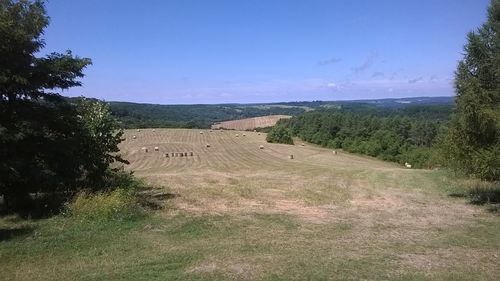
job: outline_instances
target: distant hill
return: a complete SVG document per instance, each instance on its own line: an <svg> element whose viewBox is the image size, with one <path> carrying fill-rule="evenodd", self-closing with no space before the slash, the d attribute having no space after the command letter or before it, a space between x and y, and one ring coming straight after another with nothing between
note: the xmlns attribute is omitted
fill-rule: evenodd
<svg viewBox="0 0 500 281"><path fill-rule="evenodd" d="M265 128L274 126L280 119L288 119L293 117L288 115L269 115L271 116L266 116L249 118L243 119L220 122L216 123L211 126L212 129L221 129L242 130L253 130L259 128Z"/></svg>
<svg viewBox="0 0 500 281"><path fill-rule="evenodd" d="M375 110L383 111L388 108L396 110L400 108L426 106L434 106L438 114L449 114L454 104L454 97L414 97L412 98L400 98L365 100L341 101L313 101L266 103L236 104L217 104L171 105L149 104L126 102L109 102L113 115L118 118L124 128L166 127L175 128L210 128L212 124L225 121L272 115L283 115L296 116L309 111L335 109L340 109L352 111ZM79 98L68 98L73 101Z"/></svg>

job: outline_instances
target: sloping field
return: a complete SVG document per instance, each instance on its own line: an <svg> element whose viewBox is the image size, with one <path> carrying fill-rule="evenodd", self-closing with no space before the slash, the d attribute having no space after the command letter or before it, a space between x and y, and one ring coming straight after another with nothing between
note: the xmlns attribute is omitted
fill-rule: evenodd
<svg viewBox="0 0 500 281"><path fill-rule="evenodd" d="M395 164L340 152L335 155L330 150L310 145L286 145L265 143L265 134L252 132L224 131L166 129L156 130L128 131L121 150L131 162L129 169L166 192L176 195L166 203L165 224L156 230L170 229L173 224L188 232L185 238L175 242L167 235L149 231L140 236L162 246L168 254L209 251L185 264L179 274L185 278L215 276L214 279L256 280L273 278L283 280L325 279L352 280L366 279L427 280L443 279L466 280L470 278L492 280L500 273L500 243L498 218L481 209L447 197L446 190L452 190L456 184L440 171L409 170ZM194 156L165 158L163 153L192 152ZM140 150L144 145L150 148L146 154ZM152 151L155 146L159 148L158 152Z"/></svg>
<svg viewBox="0 0 500 281"><path fill-rule="evenodd" d="M292 117L288 115L270 115L268 116L256 117L237 120L233 120L216 123L212 125L212 129L220 129L241 130L252 130L258 128L262 128L274 126L280 119L286 119Z"/></svg>
<svg viewBox="0 0 500 281"><path fill-rule="evenodd" d="M463 199L449 197L461 184L440 171L409 170L395 164L312 146L269 144L265 142L265 135L253 132L208 130L166 129L128 130L121 146L123 156L132 163L126 167L155 188L164 208L141 220L110 223L74 224L63 219L53 219L37 228L32 235L4 241L0 234L0 267L3 280L497 280L500 275L500 218L481 207L466 204ZM189 156L172 156L183 152Z"/></svg>

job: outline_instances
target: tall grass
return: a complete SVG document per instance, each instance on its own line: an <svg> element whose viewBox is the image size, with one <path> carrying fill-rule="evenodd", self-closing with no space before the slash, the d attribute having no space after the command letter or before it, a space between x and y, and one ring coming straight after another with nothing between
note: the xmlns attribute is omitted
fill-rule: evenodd
<svg viewBox="0 0 500 281"><path fill-rule="evenodd" d="M72 217L80 220L97 221L106 221L113 220L120 221L132 219L139 217L144 214L134 193L124 189L120 188L113 191L92 194L90 193L83 192L77 195L71 203L67 205L67 213Z"/></svg>

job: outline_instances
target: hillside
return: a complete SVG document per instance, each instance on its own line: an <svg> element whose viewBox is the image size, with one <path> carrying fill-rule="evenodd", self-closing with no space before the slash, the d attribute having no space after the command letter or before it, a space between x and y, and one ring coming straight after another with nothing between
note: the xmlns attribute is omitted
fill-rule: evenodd
<svg viewBox="0 0 500 281"><path fill-rule="evenodd" d="M270 115L268 116L257 117L235 120L225 121L216 123L211 126L212 129L220 129L241 130L253 130L259 128L273 127L280 119L288 119L292 117L288 115Z"/></svg>
<svg viewBox="0 0 500 281"><path fill-rule="evenodd" d="M340 101L320 101L240 104L210 104L188 105L172 105L148 104L125 102L109 102L114 116L120 120L123 128L141 128L154 127L183 128L209 128L212 124L225 121L272 115L285 115L296 116L309 111L328 109L340 109L357 111L362 110L397 110L411 107L426 106L439 106L446 112L450 112L454 104L454 97L416 97L414 98L405 98L370 100ZM78 98L69 98L73 101Z"/></svg>
<svg viewBox="0 0 500 281"><path fill-rule="evenodd" d="M5 229L36 229L33 233L0 241L2 276L7 280L86 280L99 278L111 280L274 280L278 275L280 280L495 280L499 273L500 225L496 214L446 195L463 191L463 184L440 171L407 169L403 166L338 151L334 155L331 150L307 144L289 145L266 143L264 133L238 131L173 129L126 130L120 152L131 162L126 168L155 188L153 192L162 206L150 218L112 223L76 223L60 218L24 223L23 228L8 218L0 220ZM189 156L171 156L183 152Z"/></svg>

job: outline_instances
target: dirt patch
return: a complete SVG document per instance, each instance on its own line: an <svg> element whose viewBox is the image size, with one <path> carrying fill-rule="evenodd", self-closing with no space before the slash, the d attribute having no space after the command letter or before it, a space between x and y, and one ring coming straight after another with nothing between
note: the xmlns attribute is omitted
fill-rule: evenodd
<svg viewBox="0 0 500 281"><path fill-rule="evenodd" d="M236 202L232 202L225 200L218 199L204 202L197 202L197 204L189 204L186 202L181 202L177 204L178 208L188 212L201 213L206 213L219 215L224 214L246 214L253 213L276 214L288 214L308 222L321 223L327 222L331 217L331 211L334 206L307 206L304 202L296 200L276 200L269 203L255 200L239 200Z"/></svg>
<svg viewBox="0 0 500 281"><path fill-rule="evenodd" d="M484 264L500 264L500 255L497 253L490 250L467 249L454 247L447 249L437 249L433 251L428 250L422 253L416 254L412 253L404 254L399 256L399 261L402 266L411 268L423 272L428 275L441 271L448 270L452 268L461 268L470 267L475 268L480 271L482 269Z"/></svg>
<svg viewBox="0 0 500 281"><path fill-rule="evenodd" d="M257 280L260 273L260 269L253 265L248 263L236 261L209 261L211 262L202 263L197 265L190 268L185 272L190 273L209 273L220 272L231 277L231 279L240 280Z"/></svg>

